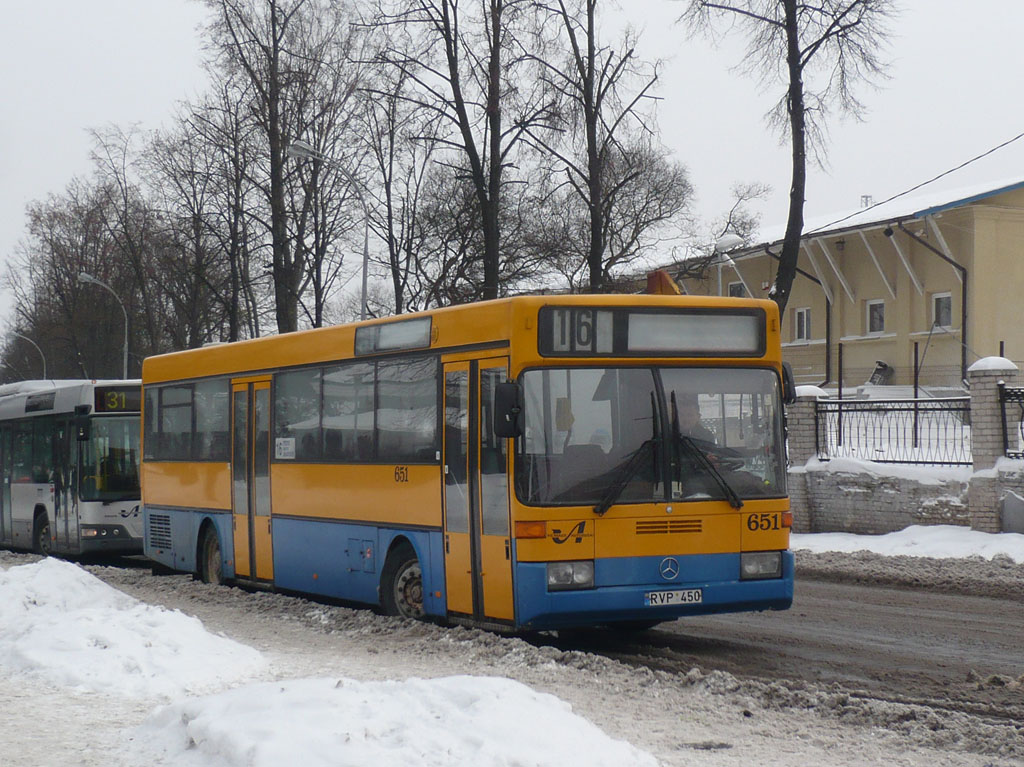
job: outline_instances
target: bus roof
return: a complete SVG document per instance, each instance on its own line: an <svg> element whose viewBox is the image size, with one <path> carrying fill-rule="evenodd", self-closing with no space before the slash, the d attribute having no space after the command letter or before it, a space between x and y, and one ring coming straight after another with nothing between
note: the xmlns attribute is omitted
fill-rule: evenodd
<svg viewBox="0 0 1024 767"><path fill-rule="evenodd" d="M762 308L766 313L770 327L774 318L777 333L778 306L771 300L679 295L620 294L574 294L562 295L520 296L453 306L371 320L209 346L149 357L143 361L143 383L152 383L250 372L254 373L302 365L357 358L354 353L356 329L411 321L426 317L432 318L429 344L421 347L423 351L467 346L508 344L517 333L536 333L536 321L540 308L548 306L591 306L597 308L633 307L692 309L727 307L741 309Z"/></svg>
<svg viewBox="0 0 1024 767"><path fill-rule="evenodd" d="M84 404L92 405L94 401L93 393L96 388L108 386L112 387L141 386L141 379L45 379L43 380L27 380L0 385L0 419L39 416L56 413L72 413L77 405ZM26 403L30 397L46 396L51 391L54 395L45 406L34 412L26 412Z"/></svg>

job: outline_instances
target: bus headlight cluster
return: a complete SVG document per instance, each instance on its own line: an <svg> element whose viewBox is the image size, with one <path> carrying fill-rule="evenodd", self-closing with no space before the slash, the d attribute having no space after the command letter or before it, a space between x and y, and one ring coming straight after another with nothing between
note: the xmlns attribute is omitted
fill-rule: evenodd
<svg viewBox="0 0 1024 767"><path fill-rule="evenodd" d="M782 556L780 551L772 551L768 552L741 552L740 567L742 580L777 578L782 575Z"/></svg>
<svg viewBox="0 0 1024 767"><path fill-rule="evenodd" d="M574 561L572 562L551 562L547 564L547 582L548 590L552 591L594 588L594 561Z"/></svg>

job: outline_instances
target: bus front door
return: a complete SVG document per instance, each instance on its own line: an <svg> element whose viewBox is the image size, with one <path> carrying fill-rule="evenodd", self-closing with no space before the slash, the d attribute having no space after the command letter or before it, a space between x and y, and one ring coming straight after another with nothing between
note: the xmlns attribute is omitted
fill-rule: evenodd
<svg viewBox="0 0 1024 767"><path fill-rule="evenodd" d="M78 510L72 479L72 468L75 464L80 446L78 442L72 438L73 427L69 421L58 421L52 433L52 462L51 473L54 492L54 523L58 539L57 543L59 548L71 552L80 552L80 530Z"/></svg>
<svg viewBox="0 0 1024 767"><path fill-rule="evenodd" d="M273 579L272 531L269 468L270 382L265 380L232 381L232 507L235 574L239 577L267 581Z"/></svg>
<svg viewBox="0 0 1024 767"><path fill-rule="evenodd" d="M2 477L2 490L0 490L0 543L7 545L13 544L12 518L11 507L11 486L10 482L13 470L12 449L12 432L10 426L5 426L0 431L0 477Z"/></svg>
<svg viewBox="0 0 1024 767"><path fill-rule="evenodd" d="M444 411L444 517L446 587L449 612L472 617L476 620L510 621L514 618L506 441L493 434L493 400L496 383L507 379L507 358L488 358L449 363L445 364Z"/></svg>

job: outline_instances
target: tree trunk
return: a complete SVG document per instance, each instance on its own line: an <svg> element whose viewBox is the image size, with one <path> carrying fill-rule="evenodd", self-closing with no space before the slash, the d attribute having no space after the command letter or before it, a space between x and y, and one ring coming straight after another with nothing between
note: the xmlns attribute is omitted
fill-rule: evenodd
<svg viewBox="0 0 1024 767"><path fill-rule="evenodd" d="M788 219L774 288L771 295L779 306L780 316L784 313L796 274L803 226L803 212L806 184L806 148L805 113L802 74L801 53L798 34L797 0L782 0L785 12L789 85L787 109L790 123L792 155L792 178Z"/></svg>

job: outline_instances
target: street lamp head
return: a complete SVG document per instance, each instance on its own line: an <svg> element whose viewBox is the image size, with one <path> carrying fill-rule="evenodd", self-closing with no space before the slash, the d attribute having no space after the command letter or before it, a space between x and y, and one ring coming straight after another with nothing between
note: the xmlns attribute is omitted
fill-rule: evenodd
<svg viewBox="0 0 1024 767"><path fill-rule="evenodd" d="M730 233L722 236L716 240L714 248L716 253L723 254L736 248L744 244L743 238L735 233Z"/></svg>
<svg viewBox="0 0 1024 767"><path fill-rule="evenodd" d="M85 272L80 272L78 275L77 282L85 284L96 284L98 281L91 275Z"/></svg>
<svg viewBox="0 0 1024 767"><path fill-rule="evenodd" d="M296 140L286 147L285 154L292 157L305 159L324 160L324 156L311 145L307 142L300 140Z"/></svg>

